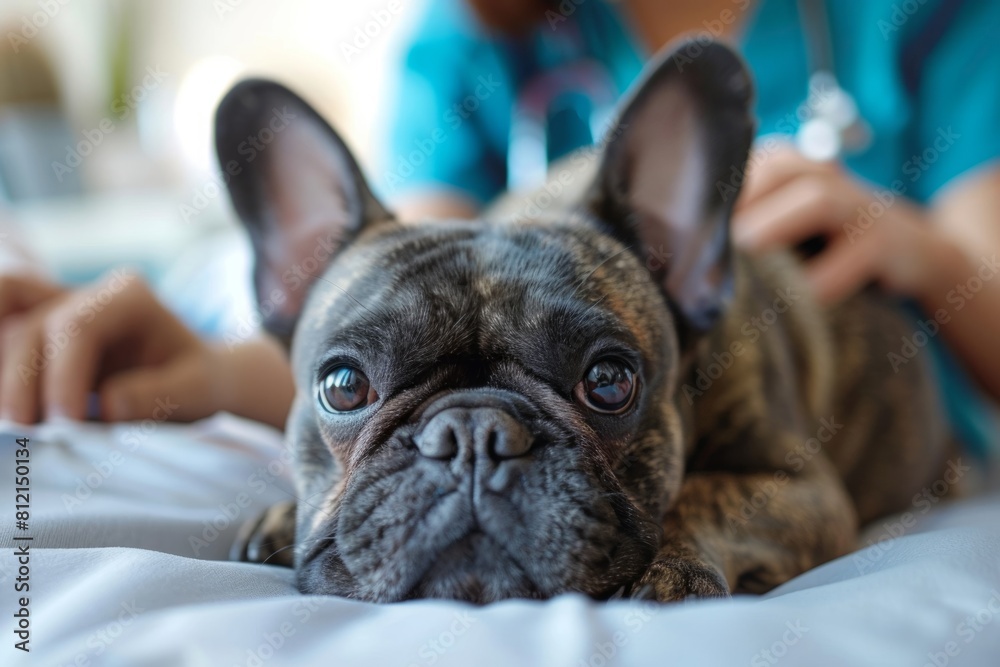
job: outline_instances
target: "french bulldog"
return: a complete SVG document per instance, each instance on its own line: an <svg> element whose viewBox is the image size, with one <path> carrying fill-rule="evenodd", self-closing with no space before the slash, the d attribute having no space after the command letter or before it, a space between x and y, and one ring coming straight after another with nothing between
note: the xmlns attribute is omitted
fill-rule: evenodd
<svg viewBox="0 0 1000 667"><path fill-rule="evenodd" d="M798 262L786 252L752 260L732 249L729 221L754 134L751 79L740 58L722 44L681 44L649 66L598 149L570 158L538 193L506 197L476 220L400 221L376 199L342 138L305 101L275 82L242 81L220 102L215 137L235 211L247 227L255 253L254 281L265 329L287 343L298 392L287 423L287 444L294 452L297 504L278 506L248 527L236 550L242 559L272 561L293 554L300 591L381 602L430 597L485 603L512 597L547 598L571 591L602 599L623 594L665 601L763 591L855 548L859 525L906 507L915 493L943 470L948 439L927 369L919 359L892 372L885 358L913 327L891 300L870 289L831 309L820 308L803 286Z"/></svg>

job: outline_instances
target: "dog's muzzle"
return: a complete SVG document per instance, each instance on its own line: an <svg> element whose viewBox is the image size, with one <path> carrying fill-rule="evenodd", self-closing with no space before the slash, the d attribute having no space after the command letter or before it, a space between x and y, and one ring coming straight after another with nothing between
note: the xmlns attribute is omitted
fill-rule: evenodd
<svg viewBox="0 0 1000 667"><path fill-rule="evenodd" d="M534 412L523 398L513 393L491 390L452 392L427 406L412 437L413 444L423 457L436 461L450 470L457 480L472 475L478 487L480 482L490 491L497 493L503 492L528 462L528 456L540 440L533 432L530 426Z"/></svg>

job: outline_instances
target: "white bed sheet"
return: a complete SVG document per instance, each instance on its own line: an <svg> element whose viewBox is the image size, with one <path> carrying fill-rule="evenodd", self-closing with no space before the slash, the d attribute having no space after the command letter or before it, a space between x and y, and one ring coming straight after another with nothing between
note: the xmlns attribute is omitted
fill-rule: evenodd
<svg viewBox="0 0 1000 667"><path fill-rule="evenodd" d="M982 498L913 512L921 521L900 536L808 572L764 597L657 607L624 602L600 604L575 595L548 601L510 601L481 608L445 601L418 601L392 605L372 605L328 597L297 595L288 569L224 562L239 522L292 492L278 432L224 414L189 426L147 423L143 425L47 424L33 429L0 423L0 448L5 472L0 483L0 586L7 629L0 650L0 665L86 665L164 666L363 665L367 666L500 665L567 667L622 665L875 665L1000 666L1000 497ZM14 650L13 618L18 565L11 549L14 535L32 534L30 583L31 653ZM14 528L14 436L31 437L31 524L27 534Z"/></svg>

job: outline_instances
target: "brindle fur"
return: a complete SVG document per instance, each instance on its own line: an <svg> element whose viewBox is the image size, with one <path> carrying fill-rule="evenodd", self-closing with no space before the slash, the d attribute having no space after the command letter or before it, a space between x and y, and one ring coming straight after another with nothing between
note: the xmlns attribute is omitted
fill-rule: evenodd
<svg viewBox="0 0 1000 667"><path fill-rule="evenodd" d="M916 492L943 474L948 438L926 359L920 358L893 373L887 360L914 326L893 300L871 288L832 308L822 309L805 289L798 256L786 251L759 258L736 254L736 295L721 324L680 358L681 374L674 400L688 431L684 456L685 478L675 504L664 519L664 534L677 536L674 544L662 546L650 570L635 588L659 599L678 599L677 590L705 597L715 581L717 595L725 591L764 592L811 568L853 550L859 526L910 507ZM574 172L572 183L590 183L595 165L592 155L555 165L553 173ZM795 301L771 324L753 325L789 290ZM524 198L507 196L490 209L502 219L524 210ZM703 391L697 372L706 372L726 354L733 363ZM583 193L568 188L555 202L569 211ZM818 442L823 420L838 427L826 443Z"/></svg>
<svg viewBox="0 0 1000 667"><path fill-rule="evenodd" d="M373 201L348 154L343 153L339 179L357 181L358 195L340 195L357 217L339 215L339 236L352 235L313 287L296 328L291 360L299 390L288 423L288 441L296 453L298 504L296 564L300 589L377 601L447 596L482 602L510 597L547 597L572 590L603 598L621 590L662 601L763 591L854 548L859 525L906 507L915 493L942 472L946 439L926 367L917 359L893 373L885 359L911 327L889 299L867 290L833 309L823 310L805 292L797 263L790 256L732 257L733 303L707 333L695 335L664 292L655 265L622 229L606 188L593 189L593 160L574 160L572 184L544 212L521 215L525 198L504 199L480 220L401 225ZM523 420L541 443L523 460L450 471L421 459L410 443L425 411L442 401L472 396L504 406ZM575 404L571 389L591 361L589 346L611 337L636 355L641 388L636 408L619 418L598 417ZM369 377L385 392L377 409L360 417L330 419L318 411L315 396L317 366L333 347L345 347L364 357ZM231 184L234 200L251 231L258 253L258 288L275 284L271 246L281 241L283 217L257 214L261 194L280 178L265 168ZM280 561L291 552L287 506L272 511L235 549L237 557ZM259 98L305 105L272 84L255 83L233 93L220 111L220 122L238 118L239 108L262 109ZM518 481L502 501L464 500L502 466ZM789 288L796 299L765 331L753 326ZM824 419L840 426L819 451L803 449L820 431ZM273 318L284 334L299 313L296 307ZM728 367L707 386L698 380L723 358ZM222 132L219 144L224 165L236 145ZM275 185L271 210L282 211L282 190ZM709 81L705 95L724 103ZM732 74L731 55L718 56Z"/></svg>
<svg viewBox="0 0 1000 667"><path fill-rule="evenodd" d="M688 550L724 574L729 589L761 593L815 566L854 549L858 526L908 507L918 489L940 476L944 465L946 438L927 368L918 363L901 367L898 375L890 371L886 358L913 327L890 300L870 289L831 310L822 310L801 290L799 298L755 343L748 340L743 327L773 306L777 292L805 284L790 256L777 255L758 261L741 259L737 299L722 326L701 343L689 362L688 383L697 388L696 368L706 369L736 341L743 345L743 354L733 357L733 366L687 408L693 435L689 442L686 478L676 504L666 518L667 533L687 536L661 552L659 558L674 558ZM823 419L840 427L815 455L811 455ZM675 597L667 591L678 586L672 579L656 597Z"/></svg>

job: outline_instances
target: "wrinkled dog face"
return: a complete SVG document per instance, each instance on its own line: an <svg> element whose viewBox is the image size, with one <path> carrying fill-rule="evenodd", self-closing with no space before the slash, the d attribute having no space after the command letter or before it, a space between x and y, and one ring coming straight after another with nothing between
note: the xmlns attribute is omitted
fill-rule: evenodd
<svg viewBox="0 0 1000 667"><path fill-rule="evenodd" d="M570 590L605 597L638 578L657 551L660 519L681 485L684 445L673 398L680 334L687 339L713 324L731 291L726 226L730 207L712 186L735 160L743 160L749 139L748 86L741 64L723 47L712 47L684 74L667 58L640 86L625 110L587 195L576 206L560 207L539 220L399 223L374 199L341 140L304 102L276 84L252 80L237 87L220 107L217 138L222 164L238 159L237 146L279 110L295 118L258 159L229 183L233 200L255 243L258 296L270 330L294 341L291 357L299 391L288 424L298 476L297 563L301 590L379 601L438 596L483 602L512 597L547 597Z"/></svg>
<svg viewBox="0 0 1000 667"><path fill-rule="evenodd" d="M548 596L567 589L607 595L640 574L652 556L657 539L655 516L678 473L676 424L663 392L673 348L666 307L636 259L599 235L534 225L498 227L438 223L414 229L396 228L345 254L325 277L342 289L317 289L301 323L293 358L303 392L291 421L304 425L296 436L312 474L302 490L316 502L301 509L301 535L332 538L303 543L300 580L304 589L392 601L412 596L492 600L514 596ZM660 434L660 442L636 441L639 430ZM601 277L581 283L604 260ZM634 285L635 294L623 295L618 284ZM631 477L648 486L640 496Z"/></svg>

